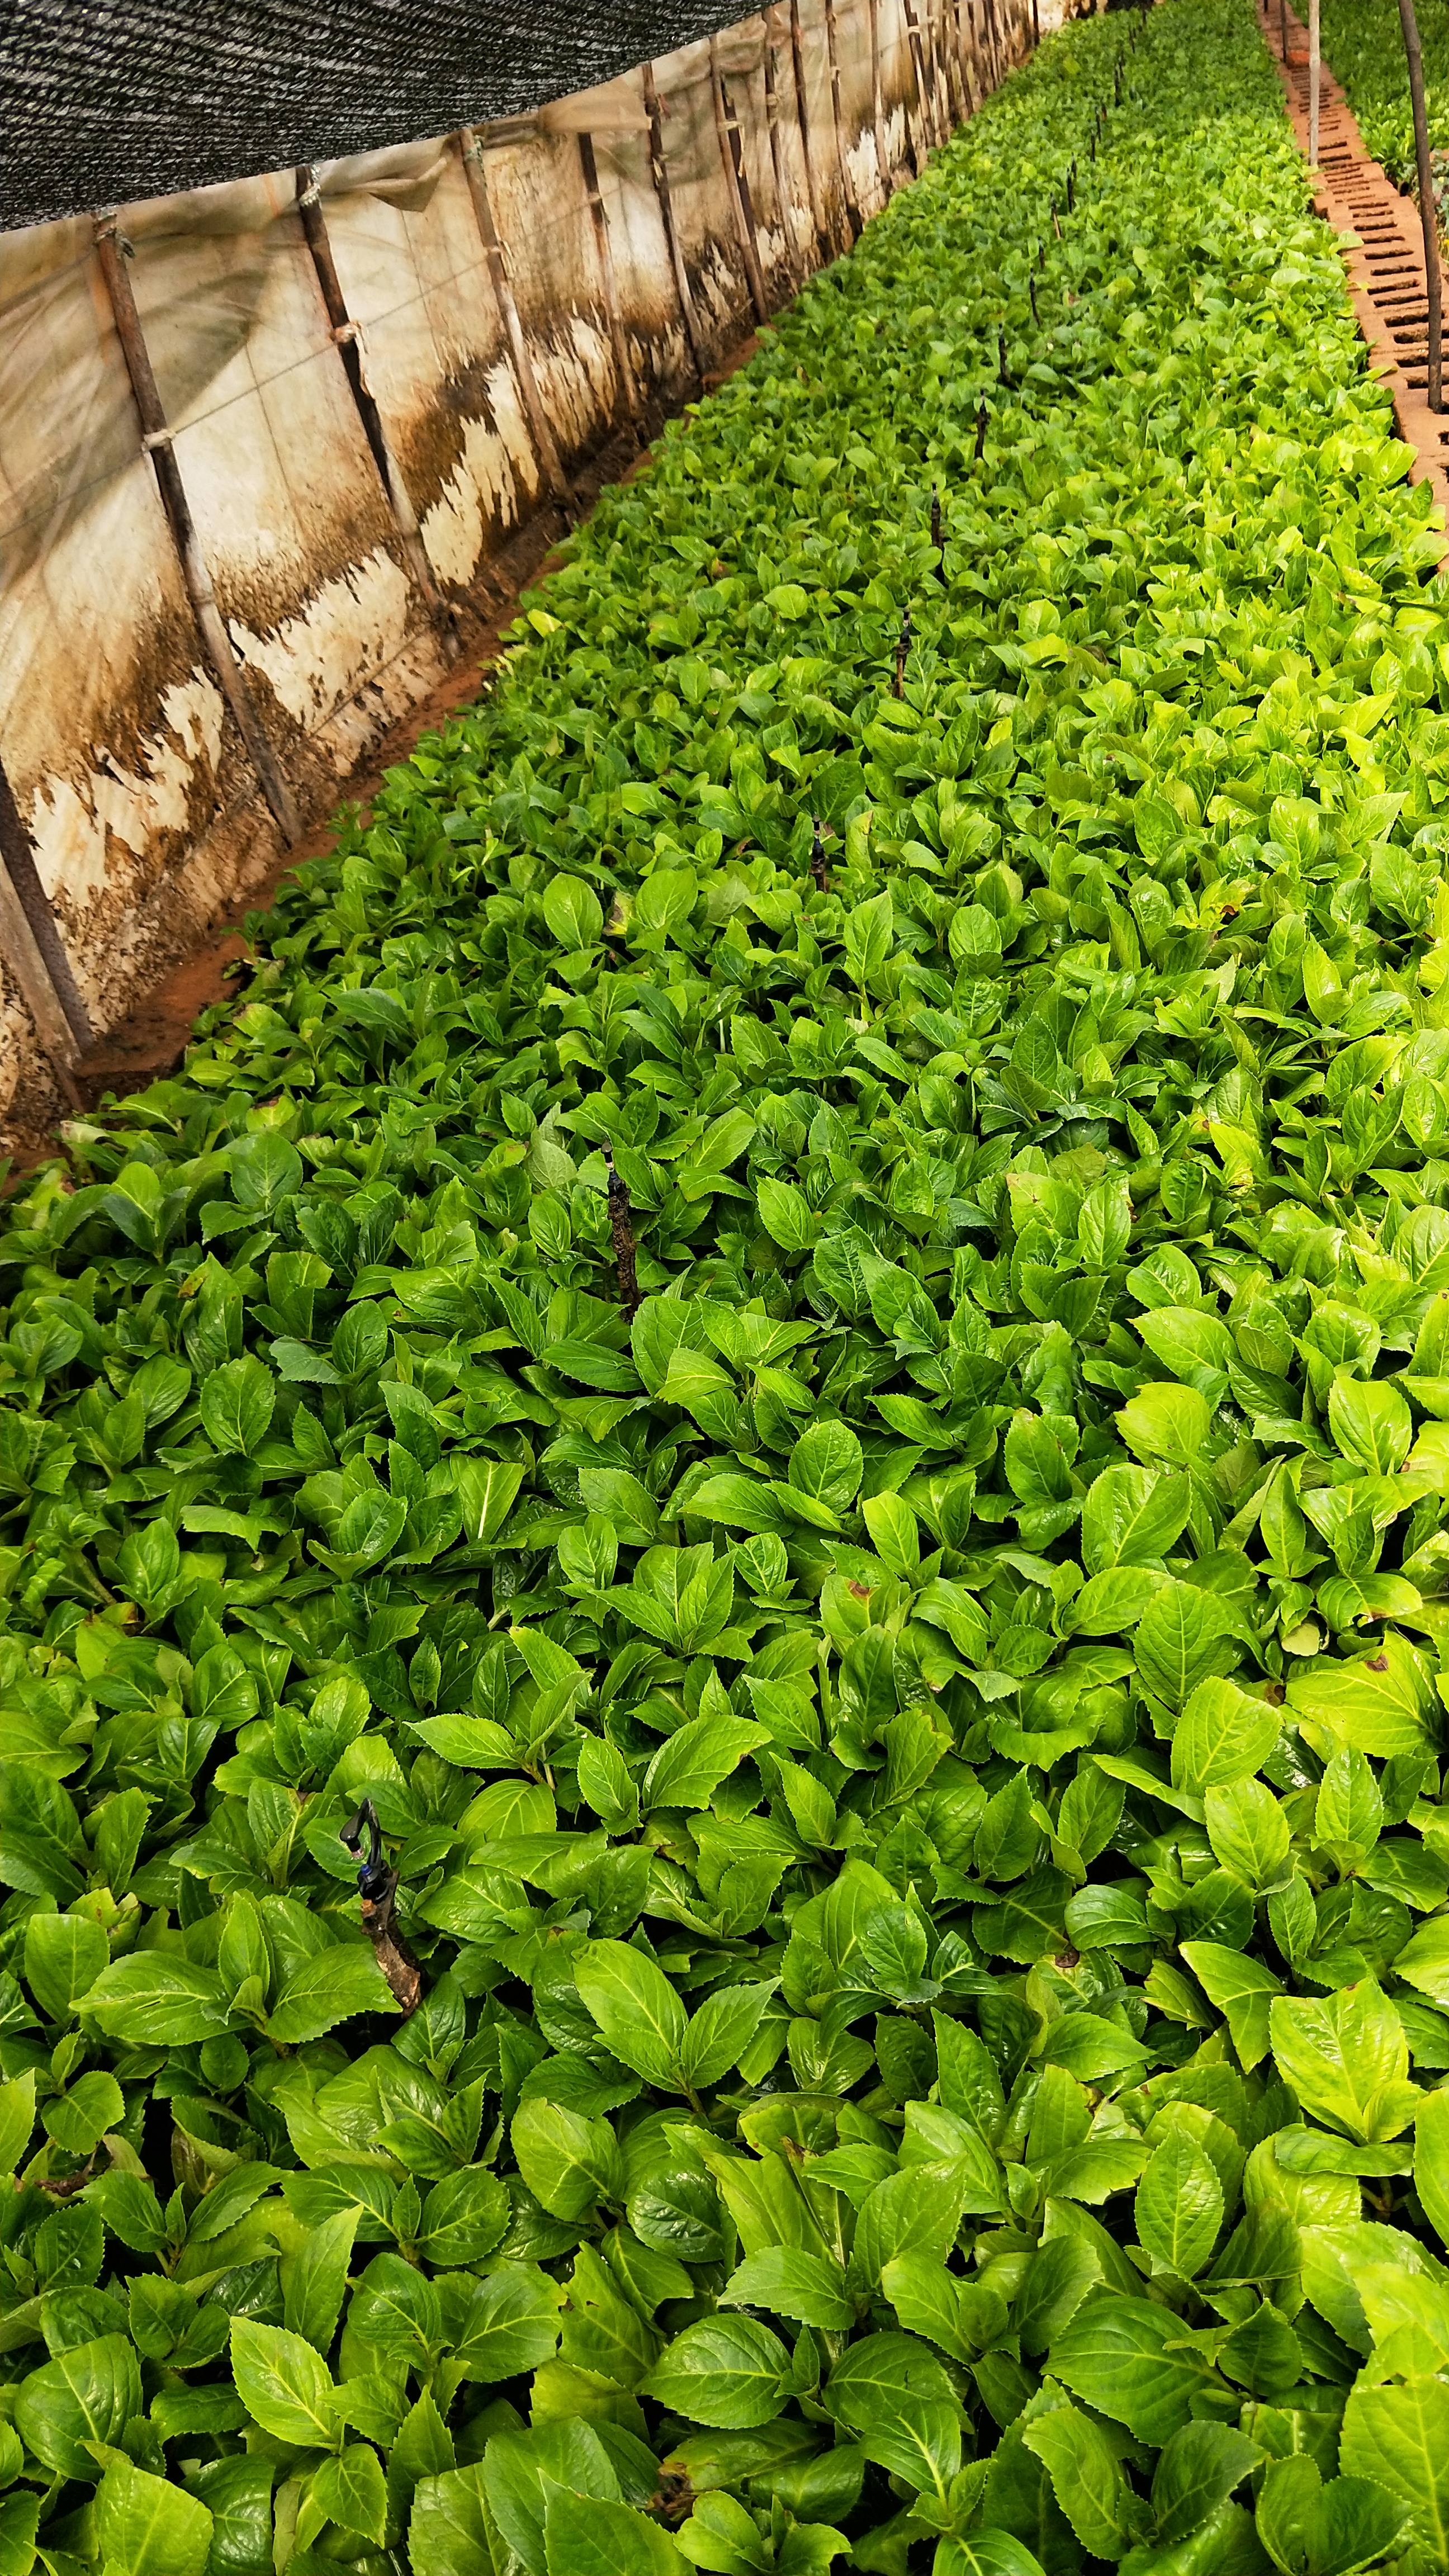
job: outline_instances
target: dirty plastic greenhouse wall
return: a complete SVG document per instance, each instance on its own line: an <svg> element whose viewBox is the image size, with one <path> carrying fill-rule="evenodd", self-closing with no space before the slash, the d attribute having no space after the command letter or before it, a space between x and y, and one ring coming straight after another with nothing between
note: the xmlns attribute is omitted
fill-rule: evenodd
<svg viewBox="0 0 1449 2576"><path fill-rule="evenodd" d="M451 136L320 167L309 194L334 271L332 307L304 221L308 174L288 171L122 208L107 263L89 215L0 235L0 444L6 571L0 606L0 757L91 1028L103 1031L286 851L288 825L323 816L380 736L474 646L488 563L567 475L652 408L652 425L811 270L841 250L921 157L1031 49L1032 0L783 1L719 38L477 136ZM0 1121L32 1125L56 1104L55 1069L36 1044L33 995L8 949L0 969ZM127 291L154 383L149 440L118 319ZM204 642L195 564L212 590L247 711ZM195 524L190 588L164 474Z"/></svg>

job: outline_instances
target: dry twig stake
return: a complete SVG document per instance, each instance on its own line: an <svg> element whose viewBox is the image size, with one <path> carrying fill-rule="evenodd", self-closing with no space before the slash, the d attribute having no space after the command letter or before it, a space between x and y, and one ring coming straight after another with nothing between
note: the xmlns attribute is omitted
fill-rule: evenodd
<svg viewBox="0 0 1449 2576"><path fill-rule="evenodd" d="M812 845L810 861L810 874L817 888L823 893L829 893L829 879L819 819L812 818Z"/></svg>
<svg viewBox="0 0 1449 2576"><path fill-rule="evenodd" d="M895 662L892 694L897 699L903 698L905 668L911 645L912 635L911 613L908 605L904 612L895 654Z"/></svg>
<svg viewBox="0 0 1449 2576"><path fill-rule="evenodd" d="M1006 333L1003 325L998 325L998 364L999 382L1004 389L1012 389L1013 379L1008 368Z"/></svg>
<svg viewBox="0 0 1449 2576"><path fill-rule="evenodd" d="M1419 34L1413 0L1399 0L1399 11L1409 79L1416 157L1416 170L1424 252L1428 337L1427 396L1431 411L1442 409L1441 294L1437 217Z"/></svg>
<svg viewBox="0 0 1449 2576"><path fill-rule="evenodd" d="M979 402L975 436L974 461L979 464L984 455L988 422L988 406L984 395Z"/></svg>
<svg viewBox="0 0 1449 2576"><path fill-rule="evenodd" d="M636 1246L632 1225L632 1210L628 1186L616 1170L611 1148L605 1143L603 1151L608 1173L607 1198L616 1264L619 1302L626 1318L631 1319L641 1302L636 1272Z"/></svg>
<svg viewBox="0 0 1449 2576"><path fill-rule="evenodd" d="M946 569L944 532L940 500L938 488L933 485L931 508L931 541L937 553L938 561L937 568L939 577L944 585L947 578Z"/></svg>
<svg viewBox="0 0 1449 2576"><path fill-rule="evenodd" d="M422 1983L420 1965L393 1930L397 1871L388 1867L383 1855L381 1827L372 1799L364 1798L355 1816L341 1828L341 1840L358 1857L365 1830L370 1846L358 1869L362 1923L390 1989L405 2013L412 2013L421 1999Z"/></svg>
<svg viewBox="0 0 1449 2576"><path fill-rule="evenodd" d="M1030 306L1034 323L1039 324L1039 314L1037 301L1035 273L1030 273L1028 282Z"/></svg>

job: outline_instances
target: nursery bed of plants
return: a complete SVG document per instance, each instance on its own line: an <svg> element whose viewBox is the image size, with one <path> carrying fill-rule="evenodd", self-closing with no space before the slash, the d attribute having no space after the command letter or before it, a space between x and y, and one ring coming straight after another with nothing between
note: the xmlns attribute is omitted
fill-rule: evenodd
<svg viewBox="0 0 1449 2576"><path fill-rule="evenodd" d="M284 896L242 1007L211 1017L180 1076L90 1124L10 1206L3 1267L0 2143L16 2181L0 2220L0 2570L6 2575L320 2576L339 2561L443 2576L817 2575L1056 2576L1117 2561L1133 2576L1441 2569L1449 2548L1449 1811L1439 1802L1449 1610L1449 718L1439 543L1363 358L1246 0L1177 0L1058 36L593 523L531 603L491 694L391 776L374 814Z"/></svg>
<svg viewBox="0 0 1449 2576"><path fill-rule="evenodd" d="M1396 0L1326 0L1321 20L1323 53L1344 89L1369 152L1382 163L1401 191L1415 192L1416 164L1407 70ZM1445 175L1449 162L1449 28L1439 11L1431 7L1416 12L1424 65L1429 136L1435 164L1435 187L1442 214Z"/></svg>

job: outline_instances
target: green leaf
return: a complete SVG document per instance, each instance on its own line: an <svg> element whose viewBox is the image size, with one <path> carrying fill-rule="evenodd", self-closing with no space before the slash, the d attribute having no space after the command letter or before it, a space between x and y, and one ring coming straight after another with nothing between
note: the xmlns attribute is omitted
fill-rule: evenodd
<svg viewBox="0 0 1449 2576"><path fill-rule="evenodd" d="M723 1988L708 1999L690 2019L684 2038L679 2063L684 2083L693 2091L716 2083L732 2068L740 2064L756 2032L773 1989L773 1984Z"/></svg>
<svg viewBox="0 0 1449 2576"><path fill-rule="evenodd" d="M232 2015L217 1973L168 1954L147 1951L113 1961L86 1991L86 2015L108 2036L132 2046L182 2047L208 2039L226 2030Z"/></svg>
<svg viewBox="0 0 1449 2576"><path fill-rule="evenodd" d="M582 2496L550 2483L544 2522L547 2576L682 2576L685 2562L674 2539L660 2526L626 2505Z"/></svg>
<svg viewBox="0 0 1449 2576"><path fill-rule="evenodd" d="M1270 2007L1271 2042L1278 2069L1305 2108L1342 2133L1364 2142L1395 2137L1415 2118L1422 2097L1408 2079L1408 2051L1400 2018L1372 1978L1365 1978L1322 1999L1278 1997Z"/></svg>
<svg viewBox="0 0 1449 2576"><path fill-rule="evenodd" d="M1266 2055L1270 2042L1270 2007L1282 1991L1279 1979L1257 1960L1212 1941L1191 1941L1181 1944L1181 1953L1211 2002L1225 2014L1235 2050L1245 2071L1250 2071Z"/></svg>
<svg viewBox="0 0 1449 2576"><path fill-rule="evenodd" d="M388 2517L388 2490L376 2452L367 2444L352 2444L322 2463L309 2481L308 2502L315 2510L347 2532L355 2533L379 2546L385 2540Z"/></svg>
<svg viewBox="0 0 1449 2576"><path fill-rule="evenodd" d="M275 1406L276 1384L270 1373L255 1356L245 1355L214 1369L201 1387L200 1406L202 1423L214 1447L222 1453L252 1457L265 1438Z"/></svg>
<svg viewBox="0 0 1449 2576"><path fill-rule="evenodd" d="M765 2307L794 2322L837 2332L848 2331L855 2324L855 2304L846 2294L844 2268L829 2258L792 2247L771 2247L750 2256L735 2269L720 2296L721 2306Z"/></svg>
<svg viewBox="0 0 1449 2576"><path fill-rule="evenodd" d="M1208 2261L1224 2215L1223 2190L1212 2164L1186 2135L1169 2136L1154 2152L1136 2192L1135 2215L1139 2243L1175 2277L1190 2281Z"/></svg>
<svg viewBox="0 0 1449 2576"><path fill-rule="evenodd" d="M311 2230L292 2257L284 2279L284 2326L291 2334L299 2336L325 2356L331 2348L346 2291L353 2247L361 2212L356 2206L338 2211Z"/></svg>
<svg viewBox="0 0 1449 2576"><path fill-rule="evenodd" d="M650 1762L641 1787L645 1809L670 1808L698 1809L707 1806L720 1783L732 1774L747 1755L770 1740L767 1729L746 1720L721 1716L703 1716L686 1722L671 1735Z"/></svg>
<svg viewBox="0 0 1449 2576"><path fill-rule="evenodd" d="M1098 2412L1125 2424L1138 2439L1161 2445L1188 2420L1193 2398L1204 2388L1206 2371L1200 2355L1183 2342L1174 2320L1167 2310L1109 2293L1087 2300L1055 2340L1048 2357L1051 2373Z"/></svg>
<svg viewBox="0 0 1449 2576"><path fill-rule="evenodd" d="M1449 2559L1449 2384L1439 2377L1416 2377L1401 2385L1357 2385L1351 2390L1345 2406L1339 2455L1344 2476L1387 2490L1394 2504L1406 2507L1433 2563Z"/></svg>
<svg viewBox="0 0 1449 2576"><path fill-rule="evenodd" d="M1198 1794L1251 1778L1271 1751L1282 1729L1278 1712L1222 1677L1203 1681L1190 1695L1173 1732L1171 1751L1172 1784Z"/></svg>
<svg viewBox="0 0 1449 2576"><path fill-rule="evenodd" d="M115 2461L106 2471L96 2496L95 2517L96 2539L103 2563L127 2576L158 2576L161 2570L174 2571L174 2576L203 2576L212 2545L215 2518L205 2503L179 2486L121 2461Z"/></svg>
<svg viewBox="0 0 1449 2576"><path fill-rule="evenodd" d="M1159 1565L1186 1525L1192 1496L1186 1476L1124 1465L1107 1468L1093 1480L1083 1506L1081 1529L1082 1560L1090 1576L1098 1576L1113 1568Z"/></svg>
<svg viewBox="0 0 1449 2576"><path fill-rule="evenodd" d="M1256 2516L1258 2535L1275 2567L1288 2576L1344 2576L1396 2551L1406 2539L1406 2500L1394 2496L1383 2481L1386 2459L1376 2480L1365 2476L1337 2477L1324 2484L1317 2461L1305 2453L1271 2461L1259 2491Z"/></svg>
<svg viewBox="0 0 1449 2576"><path fill-rule="evenodd" d="M1158 2544L1168 2547L1185 2541L1205 2523L1260 2463L1262 2454L1254 2442L1233 2427L1209 2420L1191 2423L1174 2433L1164 2446L1153 2477L1151 2493Z"/></svg>
<svg viewBox="0 0 1449 2576"><path fill-rule="evenodd" d="M238 2317L231 2329L232 2368L238 2392L259 2429L282 2440L304 2446L329 2446L335 2421L332 2376L314 2346L299 2334Z"/></svg>
<svg viewBox="0 0 1449 2576"><path fill-rule="evenodd" d="M720 2315L686 2327L665 2349L643 2386L660 2404L692 2421L728 2429L748 2428L772 2421L787 2403L789 2355L779 2338L756 2320Z"/></svg>
<svg viewBox="0 0 1449 2576"><path fill-rule="evenodd" d="M479 2467L477 2463L420 2479L414 2491L408 2530L409 2563L433 2576L478 2576L479 2569L488 2565L491 2557Z"/></svg>
<svg viewBox="0 0 1449 2576"><path fill-rule="evenodd" d="M1067 2404L1022 2424L1021 2441L1046 2467L1057 2503L1083 2547L1098 2558L1120 2558L1132 2537L1130 2494L1114 2452L1097 2424Z"/></svg>
<svg viewBox="0 0 1449 2576"><path fill-rule="evenodd" d="M269 2039L284 2045L299 2045L319 2038L341 2023L363 2012L396 2013L400 2008L383 1975L371 1946L339 1944L301 1959L290 1973L265 2025Z"/></svg>
<svg viewBox="0 0 1449 2576"><path fill-rule="evenodd" d="M28 2449L47 2469L93 2484L100 2472L90 2444L116 2445L129 2419L142 2412L143 2402L138 2361L134 2347L124 2334L111 2333L74 2344L24 2379L15 2397L13 2424Z"/></svg>
<svg viewBox="0 0 1449 2576"><path fill-rule="evenodd" d="M109 1947L103 1929L89 1916L68 1913L33 1915L25 1928L25 1981L47 2019L63 2023L71 2019L78 1999L87 1994L109 1959Z"/></svg>
<svg viewBox="0 0 1449 2576"><path fill-rule="evenodd" d="M672 1986L651 1959L619 1940L589 1941L575 1957L574 1972L579 1994L610 2052L648 2080L671 2090L681 2090L679 2071L687 2026L685 2010Z"/></svg>

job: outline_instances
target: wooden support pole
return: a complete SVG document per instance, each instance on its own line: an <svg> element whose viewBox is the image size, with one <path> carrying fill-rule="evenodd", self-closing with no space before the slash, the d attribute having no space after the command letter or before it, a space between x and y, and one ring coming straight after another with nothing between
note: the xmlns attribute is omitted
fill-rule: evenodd
<svg viewBox="0 0 1449 2576"><path fill-rule="evenodd" d="M797 124L806 174L812 225L815 234L817 258L822 266L833 258L833 247L825 219L818 174L814 158L799 0L790 0L790 28L793 77Z"/></svg>
<svg viewBox="0 0 1449 2576"><path fill-rule="evenodd" d="M1321 90L1320 0L1309 0L1309 144L1308 157L1311 166L1315 171L1318 167Z"/></svg>
<svg viewBox="0 0 1449 2576"><path fill-rule="evenodd" d="M449 661L457 657L458 641L452 614L443 600L424 546L416 513L366 372L360 326L350 317L322 207L320 188L311 165L296 167L297 206L328 321L330 337L337 348L357 413L392 514L408 574L428 613L437 626Z"/></svg>
<svg viewBox="0 0 1449 2576"><path fill-rule="evenodd" d="M912 140L909 114L905 116L906 147L914 176L919 176L934 146L934 119L928 92L922 37L913 0L903 0L915 93L918 140Z"/></svg>
<svg viewBox="0 0 1449 2576"><path fill-rule="evenodd" d="M540 396L520 321L503 250L495 227L483 165L483 145L471 127L462 127L457 134L460 153L503 327L543 482L569 524L576 518L576 506Z"/></svg>
<svg viewBox="0 0 1449 2576"><path fill-rule="evenodd" d="M717 36L709 37L712 100L727 194L730 199L756 321L765 324L770 314L759 256L747 173L744 164L740 129L719 64Z"/></svg>
<svg viewBox="0 0 1449 2576"><path fill-rule="evenodd" d="M875 151L883 199L887 202L893 193L893 177L886 150L881 76L879 29L879 0L868 0L870 41L872 120Z"/></svg>
<svg viewBox="0 0 1449 2576"><path fill-rule="evenodd" d="M959 49L952 35L951 0L940 0L940 49L949 108L950 129L954 131L967 120L970 112Z"/></svg>
<svg viewBox="0 0 1449 2576"><path fill-rule="evenodd" d="M830 78L832 114L843 200L851 242L858 241L863 229L863 216L850 172L843 122L841 80L835 12L835 0L823 0Z"/></svg>
<svg viewBox="0 0 1449 2576"><path fill-rule="evenodd" d="M784 259L792 290L798 288L802 274L794 233L793 202L779 108L775 43L774 12L768 2L762 14L764 40L763 59L766 120L771 156L771 164L784 247Z"/></svg>
<svg viewBox="0 0 1449 2576"><path fill-rule="evenodd" d="M0 856L44 964L48 980L78 1048L90 1045L93 1033L86 1005L77 987L66 950L36 864L33 848L4 766L0 762Z"/></svg>
<svg viewBox="0 0 1449 2576"><path fill-rule="evenodd" d="M651 174L657 197L684 327L696 375L702 382L709 358L695 307L674 214L663 141L663 104L658 95L652 62L644 64L642 74L644 104L649 121Z"/></svg>
<svg viewBox="0 0 1449 2576"><path fill-rule="evenodd" d="M975 113L981 97L979 66L975 53L974 30L970 27L969 0L954 0L956 47L968 115Z"/></svg>
<svg viewBox="0 0 1449 2576"><path fill-rule="evenodd" d="M578 141L585 192L592 219L600 273L601 291L620 396L637 434L641 425L643 408L622 322L606 209L601 192L593 136L581 131Z"/></svg>
<svg viewBox="0 0 1449 2576"><path fill-rule="evenodd" d="M1421 46L1413 0L1399 0L1399 11L1409 79L1416 154L1416 169L1424 253L1428 332L1428 404L1432 411L1442 410L1442 296L1437 217L1425 98Z"/></svg>
<svg viewBox="0 0 1449 2576"><path fill-rule="evenodd" d="M39 1043L49 1061L60 1091L72 1109L83 1105L73 1071L79 1051L7 867L0 867L0 949L7 975L13 979L33 1023Z"/></svg>
<svg viewBox="0 0 1449 2576"><path fill-rule="evenodd" d="M301 822L292 792L264 730L213 591L210 574L201 549L145 339L127 267L128 245L122 250L115 214L97 214L92 218L96 250L139 416L143 449L150 457L198 631L267 803L290 847L301 838Z"/></svg>

